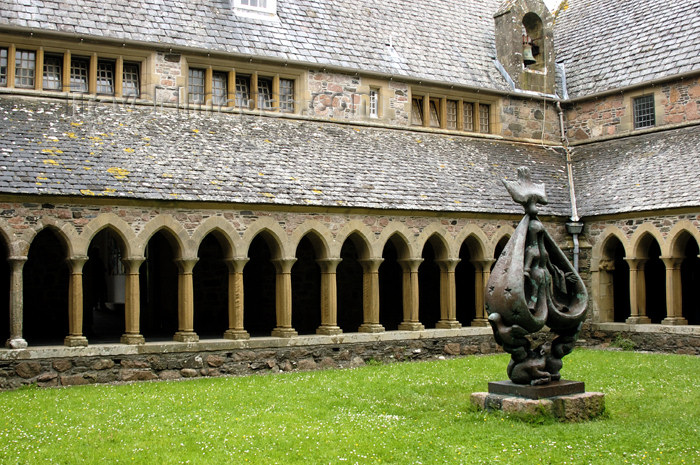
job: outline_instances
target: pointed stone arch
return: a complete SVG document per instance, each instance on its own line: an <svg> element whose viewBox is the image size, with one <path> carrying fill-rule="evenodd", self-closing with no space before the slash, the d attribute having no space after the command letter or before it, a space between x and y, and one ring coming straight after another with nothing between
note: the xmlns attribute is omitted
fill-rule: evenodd
<svg viewBox="0 0 700 465"><path fill-rule="evenodd" d="M331 252L332 256L339 256L342 248L346 240L352 238L354 244L360 254L361 258L365 259L376 256L377 252L375 249L375 235L368 226L364 224L361 220L352 220L344 225L336 235L334 243Z"/></svg>
<svg viewBox="0 0 700 465"><path fill-rule="evenodd" d="M376 249L378 253L381 251L383 252L388 242L391 241L399 253L401 259L417 258L417 253L414 242L409 239L414 235L405 224L393 221L386 226L376 241Z"/></svg>
<svg viewBox="0 0 700 465"><path fill-rule="evenodd" d="M454 249L458 254L461 249L466 243L471 256L475 259L482 259L486 258L487 245L489 241L483 231L477 226L472 224L468 224L455 236L454 243L455 244Z"/></svg>
<svg viewBox="0 0 700 465"><path fill-rule="evenodd" d="M629 262L629 243L623 232L615 226L608 226L600 235L592 250L591 269L593 311L598 321L605 322L625 322L631 317L630 280L631 276L629 263L636 267L636 262Z"/></svg>
<svg viewBox="0 0 700 465"><path fill-rule="evenodd" d="M688 240L694 239L698 245L700 242L700 230L688 220L681 220L674 225L667 235L665 246L662 250L662 255L670 257L682 257L684 252L685 247Z"/></svg>
<svg viewBox="0 0 700 465"><path fill-rule="evenodd" d="M598 268L600 260L606 259L606 247L610 245L610 240L614 237L623 245L626 257L631 257L631 249L629 239L617 226L609 225L601 232L591 250L591 269L593 270Z"/></svg>
<svg viewBox="0 0 700 465"><path fill-rule="evenodd" d="M198 252L202 241L210 234L214 234L221 246L225 254L224 258L229 259L239 256L242 250L247 249L243 245L239 232L235 229L231 223L221 216L212 216L203 221L195 230L192 234L191 240Z"/></svg>
<svg viewBox="0 0 700 465"><path fill-rule="evenodd" d="M80 237L80 247L76 251L77 254L86 255L90 244L96 235L100 233L103 229L108 228L119 237L124 248L124 256L128 257L132 256L132 249L133 245L136 241L136 236L132 228L122 219L112 213L105 213L99 215L93 219L84 227Z"/></svg>
<svg viewBox="0 0 700 465"><path fill-rule="evenodd" d="M493 236L489 242L488 247L486 250L487 254L487 258L497 260L496 252L504 247L506 242L512 237L515 231L513 227L509 225L505 225L498 229L497 233Z"/></svg>
<svg viewBox="0 0 700 465"><path fill-rule="evenodd" d="M296 228L290 238L290 244L295 252L299 246L300 242L305 238L309 239L313 247L318 259L327 259L331 257L330 252L332 244L335 248L335 242L328 228L316 220L310 220L304 222Z"/></svg>
<svg viewBox="0 0 700 465"><path fill-rule="evenodd" d="M432 224L425 228L424 228L420 235L415 239L416 249L422 251L429 240L437 253L439 248L439 255L435 258L442 259L446 259L455 256L455 252L451 246L451 241L449 241L449 235L444 227L434 224Z"/></svg>
<svg viewBox="0 0 700 465"><path fill-rule="evenodd" d="M171 215L165 214L161 214L152 219L146 224L138 235L135 240L135 245L132 252L136 255L143 255L147 244L156 233L160 232L164 232L166 238L175 251L175 258L178 259L196 257L196 249L192 241L185 228L176 220Z"/></svg>
<svg viewBox="0 0 700 465"><path fill-rule="evenodd" d="M287 235L277 222L270 218L260 218L246 228L242 238L242 247L240 251L241 255L248 256L250 246L256 237L260 235L270 249L273 259L279 259L293 256L293 250L290 251L289 242Z"/></svg>
<svg viewBox="0 0 700 465"><path fill-rule="evenodd" d="M647 248L651 240L653 240L658 244L661 251L665 250L664 240L658 229L649 223L645 223L640 225L630 238L629 242L630 242L629 254L630 258L640 259L647 258Z"/></svg>
<svg viewBox="0 0 700 465"><path fill-rule="evenodd" d="M483 326L487 324L485 312L485 301L484 296L486 285L493 260L486 258L486 246L488 242L482 230L473 225L470 225L457 236L459 240L458 255L460 261L457 265L455 271L456 301L456 320L463 325Z"/></svg>

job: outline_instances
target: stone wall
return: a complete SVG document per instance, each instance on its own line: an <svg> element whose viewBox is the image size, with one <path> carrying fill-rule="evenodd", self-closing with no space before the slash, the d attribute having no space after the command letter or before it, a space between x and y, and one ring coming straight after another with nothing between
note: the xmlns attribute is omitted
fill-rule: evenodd
<svg viewBox="0 0 700 465"><path fill-rule="evenodd" d="M579 335L579 345L594 348L605 348L620 349L622 345L628 345L632 350L671 353L686 355L700 355L700 327L678 327L672 328L655 325L628 325L620 323L608 323L606 324L594 324L586 326Z"/></svg>
<svg viewBox="0 0 700 465"><path fill-rule="evenodd" d="M156 380L173 380L200 377L233 376L324 369L357 367L370 363L388 363L404 361L431 360L441 357L477 354L489 354L501 351L495 342L489 328L470 328L461 331L466 334L449 337L425 333L420 339L415 333L401 335L397 333L385 338L360 335L346 336L350 341L341 343L330 337L313 336L297 338L294 346L286 346L287 341L269 340L254 347L255 343L217 342L190 344L167 343L146 345L137 347L103 345L83 349L55 348L51 350L29 349L0 352L0 389L7 390L31 384L46 387Z"/></svg>
<svg viewBox="0 0 700 465"><path fill-rule="evenodd" d="M155 52L154 64L153 90L149 89L147 98L151 98L155 96L155 103L165 103L180 104L180 88L184 83L182 75L183 60L181 54L176 54L164 52Z"/></svg>
<svg viewBox="0 0 700 465"><path fill-rule="evenodd" d="M546 104L546 111L543 111L544 103L540 100L528 100L509 97L503 97L500 117L501 119L501 135L508 137L536 139L537 140L544 138L549 141L560 142L560 128L558 112L555 106L551 104Z"/></svg>
<svg viewBox="0 0 700 465"><path fill-rule="evenodd" d="M585 140L599 137L628 134L633 131L633 113L632 102L634 97L654 93L656 109L656 126L682 123L700 120L700 77L694 79L680 80L640 90L604 96L598 99L585 100L566 105L565 120L567 135L570 140Z"/></svg>

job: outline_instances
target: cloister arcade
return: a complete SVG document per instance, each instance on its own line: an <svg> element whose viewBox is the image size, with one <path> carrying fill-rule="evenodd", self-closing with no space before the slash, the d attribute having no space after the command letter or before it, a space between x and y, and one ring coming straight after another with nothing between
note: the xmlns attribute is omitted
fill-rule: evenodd
<svg viewBox="0 0 700 465"><path fill-rule="evenodd" d="M137 235L125 221L112 214L101 214L78 233L71 225L45 224L11 250L6 240L4 245L9 258L0 269L0 279L6 295L2 331L9 336L9 347L61 344L83 347L89 343L120 343L131 344L170 339L189 343L203 339L243 339L251 337L292 337L298 334L339 334L343 332L377 332L431 328L458 328L464 325L485 326L484 291L498 245L503 245L513 230L507 225L490 239L476 226L468 226L456 238L439 227L427 227L417 236L402 223L388 224L378 236L360 221L350 222L335 235L319 222L307 221L288 234L275 222L265 217L248 226L242 235L221 217L210 217L190 234L172 217L164 214L149 221Z"/></svg>
<svg viewBox="0 0 700 465"><path fill-rule="evenodd" d="M602 322L622 322L632 324L700 324L700 257L699 253L700 233L692 223L686 220L679 222L664 236L651 224L643 224L628 238L618 227L610 226L601 233L592 251L591 269L593 296L598 308L598 320Z"/></svg>
<svg viewBox="0 0 700 465"><path fill-rule="evenodd" d="M435 222L418 233L399 221L386 223L378 234L359 220L350 221L333 233L319 221L307 220L288 232L268 216L253 221L241 235L228 220L211 216L189 232L173 216L162 214L148 221L137 234L119 216L109 213L97 216L78 232L71 225L47 222L13 243L4 229L2 247L9 260L0 262L0 291L10 298L0 300L0 331L9 337L8 346L65 344L69 346L117 342L131 344L172 339L183 342L223 338L292 337L298 334L328 334L485 326L484 291L492 266L513 230L503 223L489 236L473 223L453 234ZM596 237L591 254L591 285L597 322L700 324L700 232L689 222L680 222L664 236L650 224L643 224L629 237L612 225Z"/></svg>

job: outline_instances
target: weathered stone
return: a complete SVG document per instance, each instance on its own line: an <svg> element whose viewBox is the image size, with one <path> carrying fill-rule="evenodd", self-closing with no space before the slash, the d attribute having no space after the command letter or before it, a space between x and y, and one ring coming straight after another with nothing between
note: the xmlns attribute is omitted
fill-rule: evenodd
<svg viewBox="0 0 700 465"><path fill-rule="evenodd" d="M290 361L286 360L280 365L280 369L283 371L288 372L293 370L293 366Z"/></svg>
<svg viewBox="0 0 700 465"><path fill-rule="evenodd" d="M161 372L160 371L159 377L160 379L165 380L173 380L180 379L181 376L179 371L173 370L165 370Z"/></svg>
<svg viewBox="0 0 700 465"><path fill-rule="evenodd" d="M313 370L317 368L317 363L311 358L306 358L298 361L297 364L296 368L300 370Z"/></svg>
<svg viewBox="0 0 700 465"><path fill-rule="evenodd" d="M207 355L206 360L207 364L211 367L219 367L223 365L225 361L225 358L217 355Z"/></svg>
<svg viewBox="0 0 700 465"><path fill-rule="evenodd" d="M181 375L186 378L190 378L197 377L199 373L196 369L190 368L184 368L180 370Z"/></svg>
<svg viewBox="0 0 700 465"><path fill-rule="evenodd" d="M149 362L141 360L125 359L121 361L121 366L125 368L150 368Z"/></svg>
<svg viewBox="0 0 700 465"><path fill-rule="evenodd" d="M478 353L479 349L478 345L470 344L462 346L461 353L464 355L472 355Z"/></svg>
<svg viewBox="0 0 700 465"><path fill-rule="evenodd" d="M324 357L319 364L319 368L324 369L329 369L338 368L338 366L336 362L330 357Z"/></svg>
<svg viewBox="0 0 700 465"><path fill-rule="evenodd" d="M498 410L525 419L542 416L550 416L564 422L573 422L589 420L600 416L605 411L604 400L604 394L596 392L581 393L569 396L558 396L541 399L529 399L504 395L479 392L471 395L470 402L481 410Z"/></svg>
<svg viewBox="0 0 700 465"><path fill-rule="evenodd" d="M121 371L120 375L121 381L135 381L152 380L158 377L149 369L126 369Z"/></svg>
<svg viewBox="0 0 700 465"><path fill-rule="evenodd" d="M203 358L199 355L195 355L197 356L187 358L183 364L184 369L185 368L189 368L198 369L203 367Z"/></svg>
<svg viewBox="0 0 700 465"><path fill-rule="evenodd" d="M364 360L360 357L358 356L354 356L350 361L350 367L354 368L362 366L366 365L365 364Z"/></svg>
<svg viewBox="0 0 700 465"><path fill-rule="evenodd" d="M449 355L460 355L461 349L460 344L458 343L447 343L444 348L444 352Z"/></svg>
<svg viewBox="0 0 700 465"><path fill-rule="evenodd" d="M55 370L60 373L60 372L64 372L68 370L72 367L72 363L70 360L66 359L58 359L54 361L52 365L54 369Z"/></svg>
<svg viewBox="0 0 700 465"><path fill-rule="evenodd" d="M60 377L60 381L62 386L81 385L85 385L90 384L94 381L91 378L87 377L82 374L76 375L65 375Z"/></svg>
<svg viewBox="0 0 700 465"><path fill-rule="evenodd" d="M18 376L25 379L32 378L36 376L40 373L41 369L41 365L39 362L35 362L21 362L16 366L15 370Z"/></svg>
<svg viewBox="0 0 700 465"><path fill-rule="evenodd" d="M111 368L115 365L113 361L109 359L99 359L92 364L92 369L97 370L102 370Z"/></svg>

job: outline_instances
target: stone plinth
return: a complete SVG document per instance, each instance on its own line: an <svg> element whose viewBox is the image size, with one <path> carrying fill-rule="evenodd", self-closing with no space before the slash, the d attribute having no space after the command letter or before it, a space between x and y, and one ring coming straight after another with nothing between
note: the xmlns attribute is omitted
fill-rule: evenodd
<svg viewBox="0 0 700 465"><path fill-rule="evenodd" d="M502 394L496 394L484 392L478 392L471 395L471 403L481 410L496 410L519 417L528 419L545 416L550 416L560 421L571 422L586 421L600 416L605 411L604 394L599 392L590 392L533 399Z"/></svg>
<svg viewBox="0 0 700 465"><path fill-rule="evenodd" d="M580 394L585 392L585 386L583 382L566 380L553 381L544 385L526 385L516 384L511 381L488 382L488 390L489 394L496 394L519 397L523 397L529 399L539 399L567 395Z"/></svg>

